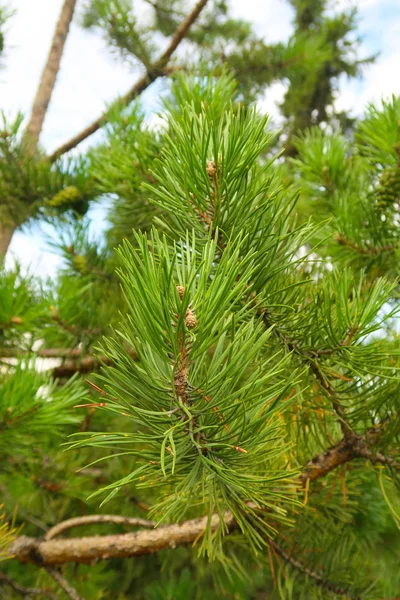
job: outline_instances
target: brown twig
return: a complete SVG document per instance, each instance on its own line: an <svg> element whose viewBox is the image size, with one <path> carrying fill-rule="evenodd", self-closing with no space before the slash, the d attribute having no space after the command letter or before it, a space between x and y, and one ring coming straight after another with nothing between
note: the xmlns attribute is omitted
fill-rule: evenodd
<svg viewBox="0 0 400 600"><path fill-rule="evenodd" d="M78 593L74 587L64 578L62 574L58 569L46 567L46 570L50 576L54 579L68 596L73 600L84 600Z"/></svg>
<svg viewBox="0 0 400 600"><path fill-rule="evenodd" d="M209 0L199 0L191 12L182 22L177 28L167 48L154 63L126 94L119 99L120 104L127 105L139 95L153 82L159 77L164 75L164 70L178 46L187 35L190 28L206 5ZM49 156L49 160L53 162L62 155L75 147L99 129L108 121L110 111L106 111L81 132L72 138L57 149Z"/></svg>
<svg viewBox="0 0 400 600"><path fill-rule="evenodd" d="M379 254L391 252L395 250L399 247L398 243L389 244L375 247L371 246L361 246L357 243L338 233L336 236L336 240L340 246L346 246L354 250L358 253L362 255L367 255L378 256Z"/></svg>
<svg viewBox="0 0 400 600"><path fill-rule="evenodd" d="M274 327L273 331L275 335L284 347L294 354L298 356L302 363L308 367L314 375L318 383L326 392L338 417L340 427L345 438L351 436L352 430L347 418L346 412L336 391L329 381L325 378L323 373L314 356L305 352L278 327ZM263 320L264 325L269 329L274 323L268 311L260 307L258 303L254 301L256 307Z"/></svg>
<svg viewBox="0 0 400 600"><path fill-rule="evenodd" d="M156 522L147 520L140 518L127 517L116 515L103 515L91 515L72 518L59 523L48 530L44 537L45 540L51 540L58 536L62 533L72 528L90 525L96 523L109 523L121 525L126 525L136 527L149 528L153 528L156 526Z"/></svg>
<svg viewBox="0 0 400 600"><path fill-rule="evenodd" d="M45 596L49 598L57 600L57 596L51 592L45 589L35 588L26 588L22 586L17 582L3 573L0 573L0 587L2 583L3 584L7 585L18 594L24 598L28 598L32 596Z"/></svg>
<svg viewBox="0 0 400 600"><path fill-rule="evenodd" d="M0 350L1 355L0 360L3 358L23 358L32 355L46 359L62 359L62 364L52 368L54 378L68 378L77 373L86 374L98 370L103 365L112 365L111 360L107 357L103 355L94 355L86 353L79 348L70 349L70 348L42 348L30 353L20 349L8 348L4 348ZM130 351L130 355L133 359L137 357L133 351Z"/></svg>
<svg viewBox="0 0 400 600"><path fill-rule="evenodd" d="M343 465L355 459L362 458L369 460L373 464L381 464L395 469L400 471L400 463L395 459L378 452L374 452L373 447L377 437L383 428L383 424L370 429L365 435L359 435L353 434L344 438L335 445L315 457L307 463L303 469L300 479L302 485L304 488L309 480L311 482L325 476L339 466Z"/></svg>
<svg viewBox="0 0 400 600"><path fill-rule="evenodd" d="M335 594L343 596L351 600L361 600L359 596L352 595L349 591L345 589L340 585L325 579L314 571L307 567L282 548L273 540L268 540L268 543L282 559L292 567L313 581L314 584Z"/></svg>

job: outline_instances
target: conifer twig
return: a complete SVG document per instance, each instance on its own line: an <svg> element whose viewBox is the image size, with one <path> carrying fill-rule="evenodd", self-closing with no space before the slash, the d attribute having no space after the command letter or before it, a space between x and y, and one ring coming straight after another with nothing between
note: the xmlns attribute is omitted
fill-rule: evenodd
<svg viewBox="0 0 400 600"><path fill-rule="evenodd" d="M368 460L373 464L381 464L400 471L400 464L395 458L385 455L380 452L373 452L373 446L377 436L382 429L384 425L382 424L372 428L362 435L354 435L345 437L335 445L315 457L308 462L303 469L300 480L304 488L308 481L314 481L328 474L336 468L353 460L359 458L363 458Z"/></svg>
<svg viewBox="0 0 400 600"><path fill-rule="evenodd" d="M18 594L24 598L28 598L32 596L45 596L49 598L57 600L57 596L51 592L45 589L37 588L26 588L21 585L13 579L4 574L0 572L0 586L3 584L7 585Z"/></svg>
<svg viewBox="0 0 400 600"><path fill-rule="evenodd" d="M135 527L149 528L153 528L156 526L156 522L134 517L126 517L118 515L106 515L100 514L98 515L90 515L73 518L64 521L57 524L48 530L44 537L45 540L53 539L62 533L72 528L89 525L96 523L111 523L121 525L127 525Z"/></svg>
<svg viewBox="0 0 400 600"><path fill-rule="evenodd" d="M196 20L203 9L209 0L199 0L191 12L176 29L168 46L156 61L125 95L120 98L119 102L126 106L139 95L157 79L165 74L164 70L167 66L169 61L177 48L182 41L187 35L192 25ZM62 155L74 148L104 125L108 120L109 111L106 111L81 132L72 138L57 149L49 156L49 160L53 162Z"/></svg>
<svg viewBox="0 0 400 600"><path fill-rule="evenodd" d="M349 600L361 600L361 597L350 594L346 589L341 586L323 578L323 577L303 564L278 545L274 540L269 539L268 543L283 560L293 568L299 571L313 581L314 584L337 595L343 596Z"/></svg>
<svg viewBox="0 0 400 600"><path fill-rule="evenodd" d="M46 570L51 577L55 580L68 596L73 600L84 600L78 593L74 587L64 578L60 570L56 568L52 568L46 567Z"/></svg>

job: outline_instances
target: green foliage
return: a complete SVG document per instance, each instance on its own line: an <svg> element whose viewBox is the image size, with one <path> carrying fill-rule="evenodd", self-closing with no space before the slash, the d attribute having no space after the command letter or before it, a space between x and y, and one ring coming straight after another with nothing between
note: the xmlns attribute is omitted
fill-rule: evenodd
<svg viewBox="0 0 400 600"><path fill-rule="evenodd" d="M13 13L7 5L0 5L0 57L4 53L5 47L5 26L8 20L9 20ZM1 62L0 65L1 67Z"/></svg>
<svg viewBox="0 0 400 600"><path fill-rule="evenodd" d="M276 462L286 445L279 446L279 422L272 417L282 406L281 402L293 382L282 376L285 361L277 361L273 355L265 364L261 359L261 350L267 345L270 334L252 319L246 306L235 314L228 314L240 300L252 271L250 259L238 260L242 241L236 240L215 266L216 243L209 241L200 253L194 237L190 237L171 255L168 245L154 234L148 244L145 237L137 237L138 251L126 243L121 251L124 267L122 274L129 318L125 325L119 325L119 338L107 341L101 352L118 366L102 376L111 398L105 408L123 415L134 424L144 427L141 434L97 434L76 443L103 447L112 446L114 450L128 453L139 458L135 469L121 480L101 491L110 491L109 500L123 486L137 482L138 488L171 486L174 492L152 508L160 520L181 518L198 506L221 517L217 540L225 529L223 517L226 510L230 510L254 544L261 545L262 539L256 528L269 527L255 511L250 511L247 502L262 503L270 508L275 521L284 517L282 490L290 478L290 473L282 475ZM215 536L210 523L203 545L208 554L213 554L211 542ZM181 255L178 263L173 255ZM279 507L274 504L280 498Z"/></svg>
<svg viewBox="0 0 400 600"><path fill-rule="evenodd" d="M113 103L103 139L82 158L50 164L42 154L31 155L21 139L21 117L4 126L0 144L0 195L2 224L18 226L35 217L51 219L63 212L53 247L63 256L64 265L53 282L40 283L16 270L0 272L0 489L9 520L18 502L14 526L25 525L27 535L41 536L50 526L66 518L91 512L156 517L158 525L206 516L206 532L195 545L149 556L62 569L82 597L91 598L258 598L267 595L273 600L324 600L342 597L376 600L398 594L396 555L398 544L399 387L398 286L399 101L396 97L379 107L370 107L351 140L336 126L340 118L331 109L339 74L359 75L358 44L350 39L355 26L354 11L333 16L324 0L293 2L295 31L288 43L270 46L256 37L247 24L231 21L224 1L212 4L192 30L180 66L194 57L199 65L196 78L176 72L162 107L163 126L154 127L138 101L126 109ZM95 0L85 4L85 26L100 30L114 53L147 66L187 12L187 3L164 0L151 4L145 27L127 0ZM274 151L279 144L267 118L248 105L272 81L286 77L290 84L283 105L292 160ZM75 216L84 213L90 200L103 196L109 203L109 229L104 241L90 234L88 221ZM23 585L55 590L45 571L8 561L7 572ZM100 535L100 526L91 525L72 535ZM224 522L229 510L239 527L230 532ZM332 117L334 127L304 129ZM14 592L4 585L0 592L10 600ZM362 449L347 460L348 447ZM335 460L324 473L319 464Z"/></svg>
<svg viewBox="0 0 400 600"><path fill-rule="evenodd" d="M78 419L70 408L82 399L84 390L80 382L72 379L62 387L58 387L48 374L39 372L34 361L30 363L21 361L1 375L1 397L0 412L1 416L0 427L1 432L0 443L0 453L3 457L8 455L11 446L14 456L20 453L29 454L32 442L44 444L51 444L53 436L60 435L65 425L77 423Z"/></svg>
<svg viewBox="0 0 400 600"><path fill-rule="evenodd" d="M82 214L87 211L89 201L94 198L91 180L87 173L87 164L84 158L60 160L53 166L44 156L39 153L33 157L23 141L21 130L23 115L19 113L13 121L8 121L2 112L2 125L0 131L0 217L3 224L10 227L20 226L32 219L53 214L55 207L64 211L72 209L76 214Z"/></svg>
<svg viewBox="0 0 400 600"><path fill-rule="evenodd" d="M324 249L328 257L359 270L364 270L373 278L382 274L395 281L398 273L398 195L400 171L398 146L400 141L399 124L400 111L398 97L383 103L381 108L369 107L365 118L356 129L356 144L350 145L339 130L331 135L315 128L308 131L294 141L299 155L292 163L294 167L294 177L304 181L301 208L303 215L316 214L317 218L325 218L328 211L332 218L322 235L329 236L329 243L324 242Z"/></svg>
<svg viewBox="0 0 400 600"><path fill-rule="evenodd" d="M140 25L133 11L132 4L129 0L91 0L85 5L82 21L83 28L92 29L96 28L102 32L105 39L111 49L124 59L131 58L137 59L146 66L149 66L151 57L154 52L155 47L150 38L150 30Z"/></svg>

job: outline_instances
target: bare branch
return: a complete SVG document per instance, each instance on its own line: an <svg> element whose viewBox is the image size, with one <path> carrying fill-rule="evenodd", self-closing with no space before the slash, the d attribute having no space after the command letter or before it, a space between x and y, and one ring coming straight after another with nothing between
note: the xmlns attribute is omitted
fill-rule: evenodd
<svg viewBox="0 0 400 600"><path fill-rule="evenodd" d="M165 68L178 46L187 35L190 28L206 5L209 0L199 0L191 12L177 28L167 48L154 63L126 94L119 99L120 104L127 105L145 90L154 81L165 74ZM108 120L109 111L106 111L86 128L57 149L49 156L50 161L53 162L62 155L75 147L103 126Z"/></svg>
<svg viewBox="0 0 400 600"><path fill-rule="evenodd" d="M73 518L67 520L59 523L47 531L44 537L45 540L53 539L65 531L75 527L90 525L96 523L109 523L127 525L135 527L152 528L156 527L156 522L138 518L133 518L115 515L104 515L100 514L98 515L91 515Z"/></svg>
<svg viewBox="0 0 400 600"><path fill-rule="evenodd" d="M273 540L268 540L268 543L274 550L287 563L293 568L299 571L313 581L314 584L335 594L343 596L350 600L361 600L360 596L355 596L349 593L350 592L341 586L323 578L317 573L307 567L288 553Z"/></svg>
<svg viewBox="0 0 400 600"><path fill-rule="evenodd" d="M32 149L36 149L39 139L45 117L54 88L62 57L65 43L69 30L76 4L76 0L65 0L62 7L60 15L54 34L46 64L43 70L38 89L35 97L29 122L27 126L25 136Z"/></svg>
<svg viewBox="0 0 400 600"><path fill-rule="evenodd" d="M165 549L190 544L198 540L204 533L209 520L207 516L177 524L164 526L154 530L141 531L125 534L52 540L45 540L22 536L18 537L10 546L8 551L10 556L21 562L26 562L44 566L51 566L64 564L72 562L81 563L91 563L98 560L114 558L121 558L152 554ZM224 522L228 529L232 529L237 526L231 513L227 512L224 516ZM217 529L220 519L219 515L213 515L210 525L213 532Z"/></svg>
<svg viewBox="0 0 400 600"><path fill-rule="evenodd" d="M84 354L81 348L41 348L35 351L29 352L16 348L4 348L0 350L0 360L4 358L23 358L32 355L46 359L52 359L57 358L62 359L62 364L52 368L54 378L67 378L71 377L76 373L86 374L97 370L103 365L110 365L112 364L109 358L103 355ZM128 352L132 358L136 359L137 355L132 351Z"/></svg>
<svg viewBox="0 0 400 600"><path fill-rule="evenodd" d="M63 576L59 570L55 568L46 567L46 570L49 574L60 586L69 597L73 600L84 600L72 586Z"/></svg>

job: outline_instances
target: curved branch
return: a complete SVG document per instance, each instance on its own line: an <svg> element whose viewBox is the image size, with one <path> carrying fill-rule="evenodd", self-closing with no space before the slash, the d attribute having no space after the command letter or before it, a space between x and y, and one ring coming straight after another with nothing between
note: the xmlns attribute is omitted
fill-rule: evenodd
<svg viewBox="0 0 400 600"><path fill-rule="evenodd" d="M145 90L154 81L165 74L164 70L173 54L181 42L187 35L190 28L206 5L209 0L199 0L191 12L177 28L167 48L156 61L125 95L118 99L120 103L127 105ZM103 126L108 120L109 111L106 111L85 129L58 148L49 156L49 160L53 162L62 155L75 147Z"/></svg>
<svg viewBox="0 0 400 600"><path fill-rule="evenodd" d="M363 458L368 460L373 464L381 464L395 469L400 470L400 464L395 458L385 455L380 452L374 452L373 445L378 435L382 430L385 424L381 424L370 429L363 435L359 435L353 434L344 438L335 445L318 455L312 458L305 466L300 477L300 482L304 488L308 481L314 481L319 478L325 476L339 466L358 458Z"/></svg>
<svg viewBox="0 0 400 600"><path fill-rule="evenodd" d="M156 522L147 520L140 518L133 518L116 515L104 515L100 514L98 515L91 515L72 518L59 523L48 530L44 537L45 540L49 540L53 539L69 529L81 526L90 525L96 523L110 523L122 525L127 525L135 527L152 528L156 527Z"/></svg>
<svg viewBox="0 0 400 600"><path fill-rule="evenodd" d="M48 566L60 565L73 562L80 563L91 563L98 560L121 558L152 554L168 548L173 548L193 543L203 535L209 522L208 516L178 524L164 526L154 530L115 535L86 537L54 540L46 540L22 536L18 537L10 546L8 551L9 555L20 562ZM224 520L226 527L230 530L237 526L232 513L225 513ZM221 518L215 514L210 521L211 530L216 531Z"/></svg>

